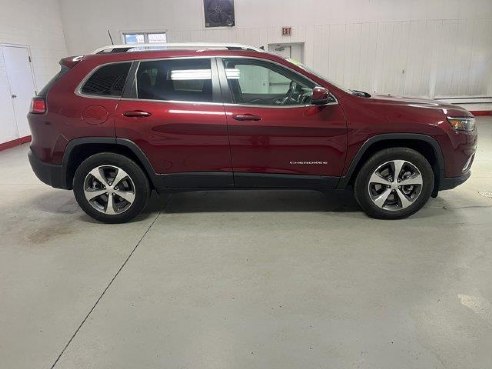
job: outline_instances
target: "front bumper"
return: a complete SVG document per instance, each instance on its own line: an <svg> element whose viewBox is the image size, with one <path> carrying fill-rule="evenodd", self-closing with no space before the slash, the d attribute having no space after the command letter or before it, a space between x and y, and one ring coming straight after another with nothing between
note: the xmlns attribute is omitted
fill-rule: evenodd
<svg viewBox="0 0 492 369"><path fill-rule="evenodd" d="M471 175L471 171L469 171L464 174L460 176L456 177L447 177L441 178L439 185L439 190L447 190L452 189L460 185L466 181Z"/></svg>
<svg viewBox="0 0 492 369"><path fill-rule="evenodd" d="M65 171L62 165L56 165L43 162L37 158L35 154L29 149L28 155L29 161L33 171L35 174L42 182L55 188L69 189L66 179Z"/></svg>

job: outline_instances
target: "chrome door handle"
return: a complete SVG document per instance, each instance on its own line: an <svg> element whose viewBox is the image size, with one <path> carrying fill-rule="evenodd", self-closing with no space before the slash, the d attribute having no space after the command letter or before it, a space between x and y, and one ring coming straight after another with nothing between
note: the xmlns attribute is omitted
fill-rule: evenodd
<svg viewBox="0 0 492 369"><path fill-rule="evenodd" d="M233 114L233 119L237 120L238 121L260 121L261 119L261 117L256 115L250 114L235 114L234 116Z"/></svg>
<svg viewBox="0 0 492 369"><path fill-rule="evenodd" d="M147 117L151 116L151 113L144 111L136 110L134 111L127 111L123 113L124 116L129 117L135 117L140 118Z"/></svg>

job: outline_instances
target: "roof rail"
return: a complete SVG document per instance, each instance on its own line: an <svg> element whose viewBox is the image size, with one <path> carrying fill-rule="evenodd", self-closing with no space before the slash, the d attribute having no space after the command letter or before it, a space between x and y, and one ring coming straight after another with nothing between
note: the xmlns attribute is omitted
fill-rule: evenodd
<svg viewBox="0 0 492 369"><path fill-rule="evenodd" d="M260 52L264 52L263 49L241 44L217 43L154 43L152 44L137 44L115 45L110 45L94 50L92 54L111 53L128 52L151 51L173 49L190 49L190 48L202 50L210 49L247 50Z"/></svg>

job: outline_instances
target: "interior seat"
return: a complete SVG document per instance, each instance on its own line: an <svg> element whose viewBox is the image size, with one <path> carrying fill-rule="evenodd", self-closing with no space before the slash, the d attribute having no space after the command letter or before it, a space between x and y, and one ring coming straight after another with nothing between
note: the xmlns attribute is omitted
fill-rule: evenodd
<svg viewBox="0 0 492 369"><path fill-rule="evenodd" d="M137 79L138 97L142 99L150 99L154 98L154 94L153 94L151 82L151 78L148 72L145 71L137 75Z"/></svg>

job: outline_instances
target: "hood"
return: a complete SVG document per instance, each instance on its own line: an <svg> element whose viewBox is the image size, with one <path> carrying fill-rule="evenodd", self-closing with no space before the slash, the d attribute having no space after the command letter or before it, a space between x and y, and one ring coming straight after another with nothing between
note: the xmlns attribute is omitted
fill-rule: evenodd
<svg viewBox="0 0 492 369"><path fill-rule="evenodd" d="M376 95L368 98L369 102L379 105L384 105L388 107L416 108L421 109L430 109L435 111L439 111L446 116L474 116L464 108L460 106L442 102L436 100L421 98L404 97L388 95Z"/></svg>

